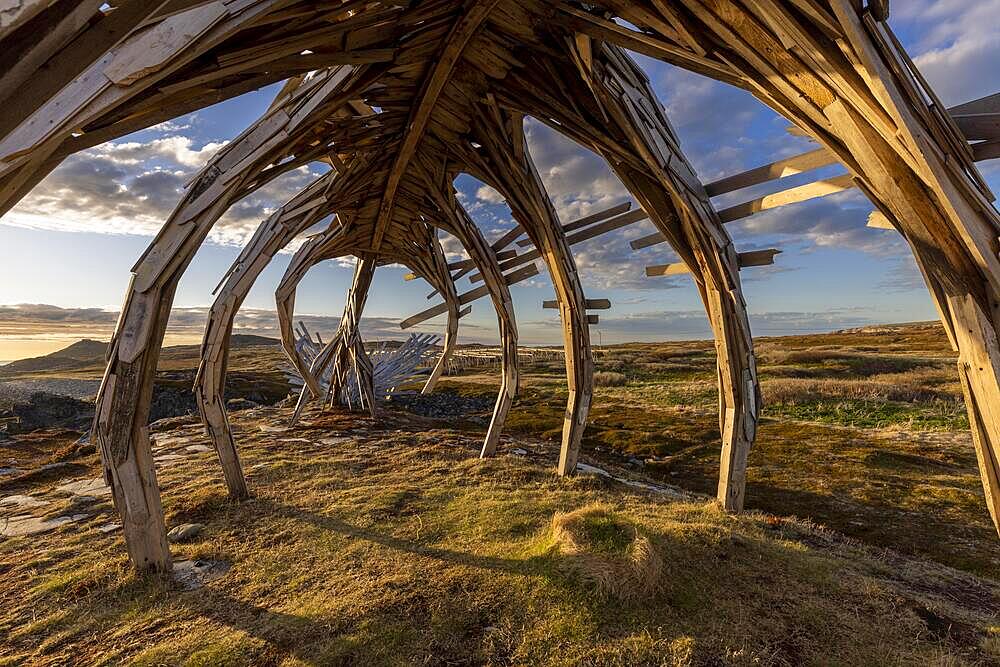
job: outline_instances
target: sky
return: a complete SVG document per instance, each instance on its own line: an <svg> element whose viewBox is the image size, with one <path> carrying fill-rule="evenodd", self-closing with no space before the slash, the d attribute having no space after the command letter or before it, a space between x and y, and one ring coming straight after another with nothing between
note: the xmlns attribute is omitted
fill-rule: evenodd
<svg viewBox="0 0 1000 667"><path fill-rule="evenodd" d="M47 353L84 337L110 338L132 267L181 196L186 183L220 146L233 138L265 110L278 87L271 86L70 157L0 221L0 361ZM727 226L739 251L776 247L782 250L774 266L744 269L741 273L754 336L828 331L872 324L936 319L936 313L905 243L895 232L865 227L872 206L857 191L848 192L763 213ZM788 134L789 123L743 91L637 55L701 180L708 182L812 148L811 141ZM664 244L633 252L627 241L654 231L648 220L572 248L588 298L610 298L612 306L591 330L595 344L711 337L698 294L689 276L645 278L644 267L676 260ZM889 21L944 103L950 106L1000 91L1000 0L896 0ZM166 343L199 343L213 290L257 225L273 210L323 172L314 165L289 174L235 205L217 225L179 284ZM631 199L626 190L599 158L529 118L527 128L531 152L563 223ZM404 338L397 321L433 304L423 281L404 282L402 267L382 267L376 274L362 324L366 339ZM352 260L322 262L309 273L297 292L297 318L327 335L337 326L353 271ZM522 344L561 343L557 312L540 306L555 293L540 262L540 276L512 288ZM238 332L275 335L274 292L291 254L277 256L248 297L237 321ZM490 240L512 227L509 209L496 192L467 176L456 180L459 196ZM480 300L461 322L460 342L491 342L496 340L496 318L489 300ZM1000 191L1000 159L979 165L993 191ZM758 188L714 200L720 208L769 192ZM445 318L441 315L417 330L443 332ZM463 256L453 239L443 239L452 259Z"/></svg>

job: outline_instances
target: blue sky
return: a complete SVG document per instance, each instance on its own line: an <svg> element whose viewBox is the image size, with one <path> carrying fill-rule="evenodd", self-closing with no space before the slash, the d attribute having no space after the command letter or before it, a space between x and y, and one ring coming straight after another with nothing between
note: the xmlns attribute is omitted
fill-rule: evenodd
<svg viewBox="0 0 1000 667"><path fill-rule="evenodd" d="M0 222L0 305L0 355L0 360L48 351L84 335L108 338L134 262L181 195L184 184L216 149L261 115L275 93L273 86L71 157ZM774 247L782 249L774 267L745 269L742 275L755 336L838 329L874 323L933 319L937 316L903 241L894 233L865 227L871 205L856 191L763 213L728 227L740 251ZM811 148L810 141L787 134L787 122L741 91L638 56L680 136L684 149L705 182ZM645 279L642 267L674 259L664 244L638 252L630 251L627 240L652 232L648 221L573 248L588 298L610 298L613 304L594 329L595 342L700 338L710 335L698 295L688 277ZM947 105L1000 91L1000 0L910 0L892 3L892 25ZM168 342L197 342L214 287L260 220L322 171L297 171L236 206L220 223L179 284ZM531 120L528 129L532 153L564 222L630 199L625 190L599 159ZM430 305L424 282L403 282L404 269L385 267L376 276L363 321L369 338L401 337L396 321ZM327 262L312 270L298 291L297 311L323 332L336 327L353 270L348 262ZM513 289L524 344L552 344L561 341L556 313L540 308L553 295L542 265L540 277ZM245 304L239 328L273 335L273 292L290 256L282 254L263 275ZM465 176L457 182L462 198L488 237L498 235L511 226L509 211L496 193ZM495 337L495 317L488 301L480 301L462 322L462 342L489 341ZM1000 160L980 165L992 188L1000 189ZM443 317L424 329L441 330Z"/></svg>

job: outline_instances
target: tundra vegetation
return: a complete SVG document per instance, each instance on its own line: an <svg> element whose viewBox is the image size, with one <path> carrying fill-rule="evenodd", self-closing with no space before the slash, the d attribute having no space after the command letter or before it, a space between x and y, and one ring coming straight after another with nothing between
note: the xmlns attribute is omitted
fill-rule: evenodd
<svg viewBox="0 0 1000 667"><path fill-rule="evenodd" d="M291 406L250 406L231 415L254 497L238 504L230 500L196 415L163 419L151 426L168 525L203 524L192 540L171 545L176 560L222 563L224 574L193 591L174 581L135 575L118 534L99 530L116 521L109 497L56 493L63 482L100 476L99 458L71 427L41 429L0 439L0 456L22 472L0 478L0 497L29 496L46 504L28 509L0 507L0 522L14 515L83 518L43 533L0 540L0 664L112 663L163 664L832 664L995 664L1000 658L1000 568L950 350L937 324L874 328L824 335L758 340L766 408L750 464L746 514L726 515L713 500L719 457L713 346L706 342L619 345L597 350L599 383L583 449L584 471L571 479L554 476L565 403L565 374L557 360L529 365L496 459L476 458L497 382L496 373L482 369L444 378L435 395L381 405L378 420L342 411L307 411L297 428L284 428ZM249 345L233 354L234 375L251 388L281 385L280 349ZM43 363L4 378L90 379L102 369L98 359L59 369ZM196 362L196 349L174 347L163 354L159 381L183 378ZM419 401L436 401L437 409L421 411Z"/></svg>

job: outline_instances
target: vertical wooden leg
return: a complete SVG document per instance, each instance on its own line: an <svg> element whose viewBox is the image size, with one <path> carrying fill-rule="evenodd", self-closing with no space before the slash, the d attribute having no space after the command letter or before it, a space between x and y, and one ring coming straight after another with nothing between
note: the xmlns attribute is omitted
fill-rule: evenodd
<svg viewBox="0 0 1000 667"><path fill-rule="evenodd" d="M460 306L453 279L447 265L447 260L435 233L429 244L432 257L432 264L429 268L433 276L433 284L444 299L448 307L446 331L441 354L420 394L426 395L432 393L436 385L447 366L457 344L457 338L459 323L459 310Z"/></svg>
<svg viewBox="0 0 1000 667"><path fill-rule="evenodd" d="M147 428L153 380L160 346L149 341L137 352L124 341L130 330L126 327L146 324L150 327L145 332L152 341L161 341L176 282L142 292L132 291L125 304L121 323L112 344L112 357L98 396L93 433L101 452L106 480L112 491L113 500L121 518L127 549L133 565L140 571L170 571L172 564L166 534L163 512Z"/></svg>
<svg viewBox="0 0 1000 667"><path fill-rule="evenodd" d="M421 391L421 395L428 395L432 393L446 368L457 344L457 339L459 320L459 310L457 300L446 296L448 307L446 332L442 348L442 352Z"/></svg>
<svg viewBox="0 0 1000 667"><path fill-rule="evenodd" d="M972 192L972 187L961 188L944 176L955 178L957 171L937 170L933 189L898 156L898 148L884 141L867 123L865 118L841 102L834 102L824 110L833 128L845 137L845 143L857 160L857 167L865 177L861 184L871 199L876 202L908 241L938 309L952 345L959 354L959 369L988 508L996 528L1000 533L1000 345L997 340L1000 321L1000 272L994 252L982 253L976 242L981 239L996 239L1000 218L992 207L964 199L960 194Z"/></svg>
<svg viewBox="0 0 1000 667"><path fill-rule="evenodd" d="M260 274L269 264L274 255L327 210L323 207L304 205L325 200L326 192L336 175L331 172L302 191L260 225L253 238L231 268L210 310L201 350L201 358L194 389L204 425L220 460L230 497L234 499L248 498L249 493L225 407L224 392L232 330L239 308Z"/></svg>
<svg viewBox="0 0 1000 667"><path fill-rule="evenodd" d="M949 298L949 312L955 325L960 353L958 366L987 504L994 525L1000 532L1000 345L996 331L996 324L982 310L971 295Z"/></svg>

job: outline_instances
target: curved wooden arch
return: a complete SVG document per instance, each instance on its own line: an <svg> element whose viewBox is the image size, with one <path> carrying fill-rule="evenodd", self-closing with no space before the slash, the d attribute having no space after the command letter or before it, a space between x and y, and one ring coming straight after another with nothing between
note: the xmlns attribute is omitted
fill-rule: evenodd
<svg viewBox="0 0 1000 667"><path fill-rule="evenodd" d="M558 471L561 476L574 474L593 393L593 364L585 299L574 261L559 219L531 158L523 130L523 116L487 107L483 108L473 129L472 139L480 147L468 151L468 160L490 185L505 197L515 219L541 253L556 291L562 324L568 388L568 397L563 429Z"/></svg>
<svg viewBox="0 0 1000 667"><path fill-rule="evenodd" d="M429 198L439 207L435 213L441 221L439 225L459 240L482 275L491 275L487 288L497 311L503 345L501 385L483 447L485 455L495 451L503 425L517 390L518 382L516 328L512 301L493 252L489 249L479 229L456 200L449 181L435 184L447 188L448 194L440 193L440 187L428 187ZM336 341L331 341L317 359L320 365L309 367L297 352L292 324L296 289L310 268L318 262L351 253L368 252L369 230L358 226L332 226L324 232L312 238L296 252L277 289L275 295L282 342L285 352L305 381L296 415L311 396L319 396L321 391L315 373L332 361ZM384 246L380 253L412 268L443 294L455 293L454 283L437 240L430 235L430 226L426 223L412 223L410 233L417 229L417 238L409 240L413 244L401 250ZM459 301L456 293L454 300L446 297L450 329L457 329ZM446 340L445 352L454 347L454 337L450 335L451 341ZM437 365L442 367L448 362L444 354Z"/></svg>
<svg viewBox="0 0 1000 667"><path fill-rule="evenodd" d="M236 499L248 497L248 492L225 408L224 390L231 336L236 314L256 280L275 254L299 234L325 215L329 187L333 184L335 173L331 173L317 180L265 220L224 277L224 281L210 310L201 350L201 359L195 381L195 394L206 430L219 456L230 496Z"/></svg>
<svg viewBox="0 0 1000 667"><path fill-rule="evenodd" d="M380 257L361 251L353 282L349 290L341 323L335 336L325 345L308 369L314 380L333 367L330 386L327 391L327 402L338 403L349 358L362 361L364 369L358 370L356 360L353 366L365 376L361 379L363 401L374 415L374 397L371 374L362 372L369 366L360 333L359 324L375 268L381 262L390 261L407 266L445 296L448 307L448 330L442 354L434 369L443 368L454 348L459 316L457 296L441 247L430 226L422 225L411 230L415 235L407 249L391 248ZM314 242L302 247L292 259L292 266L277 289L276 298L279 308L279 329L283 332L291 331L291 318L297 286L308 270L319 262L348 254L349 247L343 242L330 242L327 236L342 237L345 230L332 226ZM293 341L282 337L283 345L297 367L306 367ZM292 419L294 423L313 394L305 384ZM427 386L437 379L432 375L424 389L428 394Z"/></svg>
<svg viewBox="0 0 1000 667"><path fill-rule="evenodd" d="M342 89L354 70L348 68L329 72L298 91L217 154L203 170L133 270L133 277L110 348L108 366L97 397L93 435L102 452L105 474L122 521L130 556L137 567L161 570L171 569L165 527L146 426L152 392L152 381L177 282L210 230L232 203L294 167L302 156L314 157L326 148L312 146L312 138L303 135L318 115L326 117L349 99Z"/></svg>
<svg viewBox="0 0 1000 667"><path fill-rule="evenodd" d="M435 237L430 244L432 253L430 273L424 277L442 297L447 307L447 318L445 334L441 354L421 390L421 395L427 395L433 392L440 378L444 373L457 345L460 314L460 306L454 279L448 267L448 263L443 249L439 241L436 230L432 232Z"/></svg>
<svg viewBox="0 0 1000 667"><path fill-rule="evenodd" d="M762 402L748 317L739 276L739 263L732 239L723 227L704 188L680 148L679 141L642 72L620 48L609 44L594 44L584 36L567 45L573 60L552 59L546 71L534 72L535 80L516 83L516 92L504 94L503 103L532 108L543 122L603 156L691 272L701 295L715 337L719 391L719 416L722 444L718 500L726 510L739 511L743 509L747 460L754 439ZM555 90L555 80L574 83L563 87L564 94L552 93L546 98L533 97L531 90Z"/></svg>
<svg viewBox="0 0 1000 667"><path fill-rule="evenodd" d="M989 511L999 532L1000 525L1000 286L1000 214L992 203L993 197L976 170L968 144L884 21L886 16L848 0L792 4L769 0L716 2L712 8L698 0L679 0L670 7L655 0L603 2L612 13L643 29L640 33L564 2L554 4L569 24L586 36L608 41L743 87L828 149L853 174L856 184L909 242L959 360L959 367Z"/></svg>

